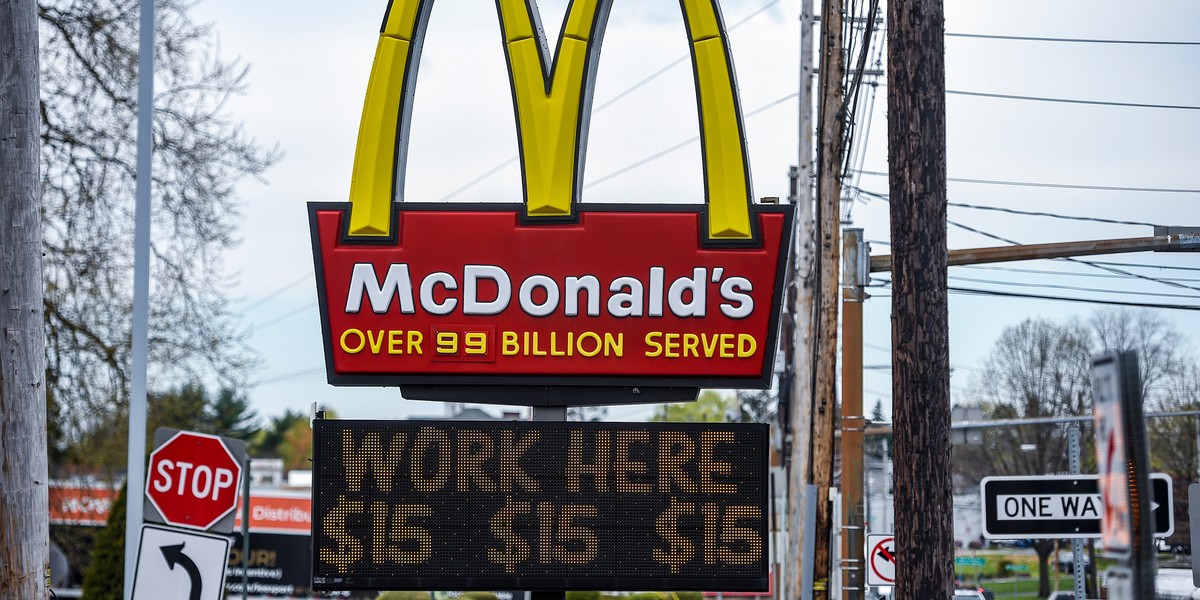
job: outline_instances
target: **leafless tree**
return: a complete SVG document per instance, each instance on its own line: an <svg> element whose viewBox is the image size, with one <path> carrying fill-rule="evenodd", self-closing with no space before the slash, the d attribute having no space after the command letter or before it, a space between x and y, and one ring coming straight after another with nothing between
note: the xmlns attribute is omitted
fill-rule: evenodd
<svg viewBox="0 0 1200 600"><path fill-rule="evenodd" d="M138 0L41 0L38 11L42 47L40 112L42 147L41 168L48 390L59 449L95 424L99 415L127 407L130 356L134 210ZM229 97L245 92L247 68L238 62L221 59L212 27L191 20L188 0L158 0L155 97L152 268L150 339L151 380L157 389L204 377L231 388L240 384L252 359L236 332L224 292L228 284L221 252L235 244L238 211L234 185L246 176L259 177L280 155L251 140L224 107Z"/></svg>
<svg viewBox="0 0 1200 600"><path fill-rule="evenodd" d="M1062 324L1040 319L1029 319L1003 332L983 364L974 386L981 394L978 399L990 418L1003 419L1086 415L1090 413L1091 392L1090 359L1092 352L1090 331L1078 321ZM954 449L957 477L960 484L974 487L984 475L1041 475L1067 472L1069 466L1066 428L1060 425L1029 425L1025 426L985 429L983 447L961 447ZM1050 590L1048 559L1054 548L1054 540L1038 540L1033 544L1040 563L1040 595L1046 597Z"/></svg>

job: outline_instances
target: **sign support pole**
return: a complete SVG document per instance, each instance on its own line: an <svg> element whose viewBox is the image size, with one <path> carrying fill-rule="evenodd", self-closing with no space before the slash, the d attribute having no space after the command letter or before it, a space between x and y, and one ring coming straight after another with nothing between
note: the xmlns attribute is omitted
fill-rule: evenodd
<svg viewBox="0 0 1200 600"><path fill-rule="evenodd" d="M1078 537L1071 537L1075 598L1087 598L1085 580L1086 568L1083 564L1083 539ZM1071 474L1081 474L1081 454L1080 431L1077 424L1071 424L1068 428L1069 457Z"/></svg>
<svg viewBox="0 0 1200 600"><path fill-rule="evenodd" d="M140 0L138 85L137 152L136 178L133 307L131 351L132 355L128 438L124 581L124 598L131 599L140 541L143 516L143 496L145 485L147 398L148 312L152 154L152 135L155 23L155 3L151 0Z"/></svg>
<svg viewBox="0 0 1200 600"><path fill-rule="evenodd" d="M249 559L251 546L249 538L249 533L250 511L249 505L250 499L250 471L252 459L247 455L243 465L242 514L242 526L243 548L242 559L243 574L242 578L243 588L242 596L243 600L247 600L248 596L248 579Z"/></svg>
<svg viewBox="0 0 1200 600"><path fill-rule="evenodd" d="M536 406L532 408L532 421L566 421L567 406ZM528 592L528 596L529 600L565 600L566 596L566 590L552 590L548 591L534 591Z"/></svg>

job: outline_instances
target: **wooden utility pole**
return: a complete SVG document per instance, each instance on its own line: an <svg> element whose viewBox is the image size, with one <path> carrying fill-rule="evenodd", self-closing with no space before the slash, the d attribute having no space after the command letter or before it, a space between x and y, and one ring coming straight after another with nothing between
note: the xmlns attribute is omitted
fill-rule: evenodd
<svg viewBox="0 0 1200 600"><path fill-rule="evenodd" d="M41 236L39 175L40 133L38 118L38 47L36 0L10 0L0 3L0 292L0 458L0 598L46 599L49 574L47 433L46 429L45 362L41 268Z"/></svg>
<svg viewBox="0 0 1200 600"><path fill-rule="evenodd" d="M816 370L813 394L812 481L817 488L814 572L814 598L828 599L830 560L830 533L833 523L828 494L833 482L833 441L837 418L836 377L839 293L840 218L841 176L844 131L843 96L844 51L843 46L843 21L844 3L840 0L825 0L822 11L819 126L817 198L817 295L818 299L815 336Z"/></svg>
<svg viewBox="0 0 1200 600"><path fill-rule="evenodd" d="M782 597L792 600L807 600L811 598L811 552L805 552L805 537L814 535L804 521L809 509L807 498L810 484L810 444L812 429L813 345L813 190L813 27L814 23L813 0L801 0L799 128L799 165L794 180L795 189L792 202L798 206L791 289L794 294L790 314L793 323L792 352L787 358L791 363L790 399L788 431L790 441L788 467L788 544L787 595Z"/></svg>
<svg viewBox="0 0 1200 600"><path fill-rule="evenodd" d="M843 313L842 336L841 474L841 500L843 532L841 537L842 577L843 600L863 600L866 586L866 571L863 558L865 541L863 501L864 483L863 445L866 420L863 414L862 373L863 367L863 303L866 299L865 288L869 278L867 245L863 240L861 228L848 228L843 231L842 309Z"/></svg>
<svg viewBox="0 0 1200 600"><path fill-rule="evenodd" d="M952 596L953 560L947 279L944 21L942 0L893 0L888 3L888 124L890 220L892 250L892 283L893 403L895 480L896 596L897 600L943 600Z"/></svg>

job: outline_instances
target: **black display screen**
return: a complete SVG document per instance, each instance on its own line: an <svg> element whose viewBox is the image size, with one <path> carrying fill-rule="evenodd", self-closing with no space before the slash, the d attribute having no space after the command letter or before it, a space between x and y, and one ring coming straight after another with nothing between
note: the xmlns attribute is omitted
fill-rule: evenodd
<svg viewBox="0 0 1200 600"><path fill-rule="evenodd" d="M727 591L766 591L768 583L767 506L767 426L758 424L680 423L618 423L318 420L314 422L313 541L313 589L357 589L694 590Z"/></svg>

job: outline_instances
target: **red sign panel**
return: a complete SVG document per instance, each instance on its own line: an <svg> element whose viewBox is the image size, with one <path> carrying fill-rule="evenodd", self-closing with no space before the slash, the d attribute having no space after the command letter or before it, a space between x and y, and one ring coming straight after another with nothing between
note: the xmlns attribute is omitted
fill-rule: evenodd
<svg viewBox="0 0 1200 600"><path fill-rule="evenodd" d="M221 438L204 434L180 431L151 453L146 488L146 498L161 515L166 524L206 531L233 511L238 502L241 467Z"/></svg>
<svg viewBox="0 0 1200 600"><path fill-rule="evenodd" d="M393 238L363 240L346 236L348 204L312 204L310 213L329 382L336 385L463 384L618 385L701 387L766 387L771 372L793 206L755 206L750 213L756 238L749 242L703 242L704 220L700 207L601 205L581 210L576 222L527 224L522 222L523 207L516 205L423 205L403 203L394 211Z"/></svg>
<svg viewBox="0 0 1200 600"><path fill-rule="evenodd" d="M48 488L50 520L50 524L94 526L105 526L112 502L116 499L117 492L109 487L66 482L51 482Z"/></svg>

